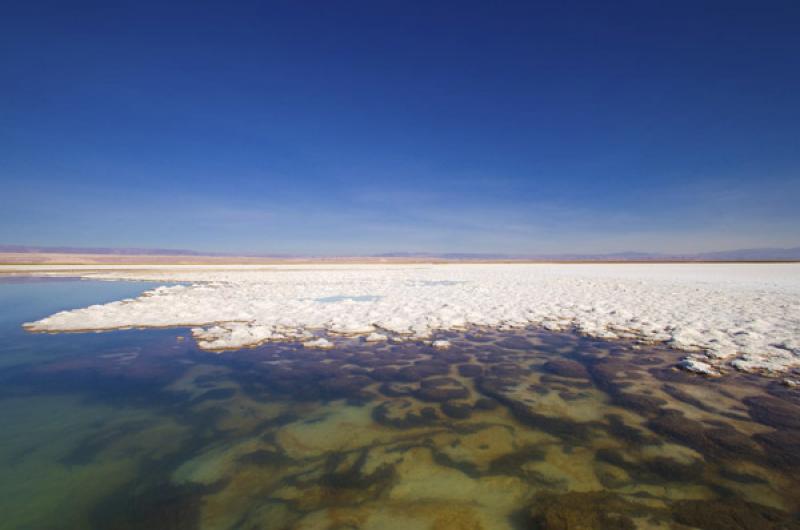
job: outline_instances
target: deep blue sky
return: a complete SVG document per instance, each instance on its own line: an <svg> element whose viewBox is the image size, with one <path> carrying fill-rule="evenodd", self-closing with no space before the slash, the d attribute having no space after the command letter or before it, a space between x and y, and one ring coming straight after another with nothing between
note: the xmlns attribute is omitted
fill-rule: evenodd
<svg viewBox="0 0 800 530"><path fill-rule="evenodd" d="M0 28L0 244L194 248L199 250L329 254L357 254L393 251L539 252L688 251L800 244L800 2L739 1L522 2L296 1L278 2L16 2L3 5Z"/></svg>

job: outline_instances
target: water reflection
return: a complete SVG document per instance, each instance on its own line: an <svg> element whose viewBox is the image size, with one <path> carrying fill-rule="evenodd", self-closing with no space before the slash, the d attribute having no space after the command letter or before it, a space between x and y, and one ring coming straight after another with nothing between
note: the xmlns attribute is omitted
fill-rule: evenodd
<svg viewBox="0 0 800 530"><path fill-rule="evenodd" d="M334 295L314 299L314 301L322 303L352 302L372 302L380 300L383 297L375 295Z"/></svg>
<svg viewBox="0 0 800 530"><path fill-rule="evenodd" d="M83 354L41 359L1 370L0 419L7 434L0 442L2 524L9 528L186 529L362 529L798 528L800 445L800 395L768 379L736 374L716 381L674 370L679 353L655 347L597 341L574 335L525 330L504 333L485 330L440 335L454 345L444 352L420 343L367 343L353 339L337 339L334 350L315 351L285 343L218 355L199 351L178 332L160 330L46 337L55 344L83 339Z"/></svg>

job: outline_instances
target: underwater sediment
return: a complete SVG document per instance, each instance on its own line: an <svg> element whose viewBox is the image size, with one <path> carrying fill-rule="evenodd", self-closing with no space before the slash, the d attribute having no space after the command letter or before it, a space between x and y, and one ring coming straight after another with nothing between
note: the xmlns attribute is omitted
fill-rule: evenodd
<svg viewBox="0 0 800 530"><path fill-rule="evenodd" d="M422 342L369 342L355 338L334 338L331 350L313 350L286 342L219 355L202 351L168 333L157 346L134 351L107 352L35 364L4 375L1 404L28 399L74 396L64 417L89 414L98 419L71 426L72 437L50 455L62 474L100 479L113 472L116 479L80 506L50 506L49 517L85 529L418 529L800 528L796 515L800 506L800 393L774 380L738 372L714 380L675 369L679 354L669 349L532 329L503 332L477 329L436 335L451 346L441 350ZM65 528L17 508L8 511L24 528Z"/></svg>

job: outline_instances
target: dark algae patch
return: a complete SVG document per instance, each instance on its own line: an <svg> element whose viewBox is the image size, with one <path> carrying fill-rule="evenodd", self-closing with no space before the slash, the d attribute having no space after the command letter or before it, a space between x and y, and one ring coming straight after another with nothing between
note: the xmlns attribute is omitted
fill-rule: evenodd
<svg viewBox="0 0 800 530"><path fill-rule="evenodd" d="M561 494L545 493L535 497L531 511L531 528L550 530L635 530L636 526L628 514L637 511L637 506L612 493L606 492L594 492L586 493L570 492Z"/></svg>
<svg viewBox="0 0 800 530"><path fill-rule="evenodd" d="M776 530L800 530L800 522L785 512L766 506L736 499L706 501L692 500L679 501L672 506L672 514L675 521L684 525L705 530L746 530L753 529Z"/></svg>
<svg viewBox="0 0 800 530"><path fill-rule="evenodd" d="M275 344L223 354L200 352L177 331L128 331L97 335L40 335L27 342L17 337L16 354L27 347L27 359L0 368L0 418L4 433L0 446L0 528L19 530L254 530L315 529L416 530L797 529L800 501L800 392L762 378L736 374L713 380L675 370L678 354L665 348L590 339L575 334L522 330L503 332L473 329L463 333L441 333L453 346L441 352L422 342L369 344L357 339L334 338L335 349L315 352L292 344Z"/></svg>

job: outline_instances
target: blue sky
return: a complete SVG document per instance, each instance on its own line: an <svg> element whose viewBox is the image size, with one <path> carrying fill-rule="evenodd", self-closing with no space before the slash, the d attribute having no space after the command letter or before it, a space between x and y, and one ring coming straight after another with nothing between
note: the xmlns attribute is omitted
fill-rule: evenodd
<svg viewBox="0 0 800 530"><path fill-rule="evenodd" d="M4 8L0 36L0 244L187 248L212 251L323 254L364 254L397 251L533 253L643 251L681 252L800 244L800 5L796 2L638 1L628 2L326 2L22 2Z"/></svg>

